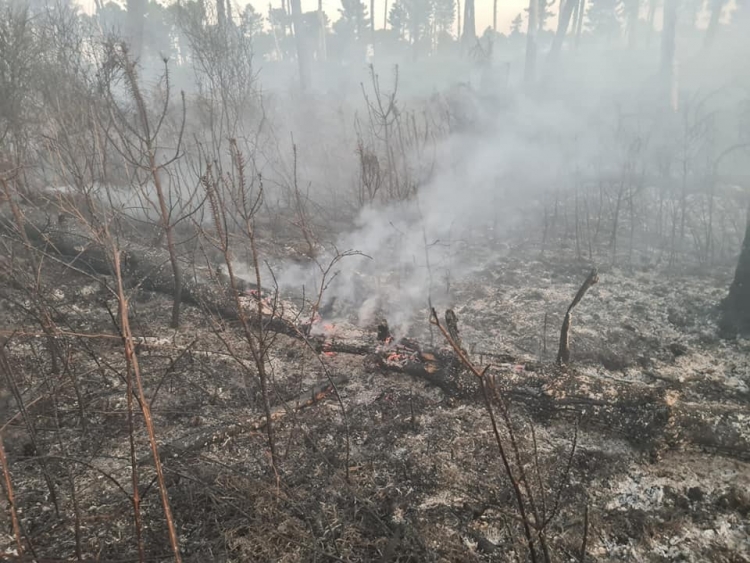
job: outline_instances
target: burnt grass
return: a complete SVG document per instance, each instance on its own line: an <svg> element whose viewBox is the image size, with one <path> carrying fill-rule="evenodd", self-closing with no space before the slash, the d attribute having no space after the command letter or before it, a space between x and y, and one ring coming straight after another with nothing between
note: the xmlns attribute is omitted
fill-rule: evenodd
<svg viewBox="0 0 750 563"><path fill-rule="evenodd" d="M528 558L514 500L484 406L473 397L450 397L420 378L382 369L367 356L341 353L319 356L298 340L279 334L267 360L273 380L272 402L290 401L326 378L321 360L333 376L347 379L338 386L347 417L333 396L275 422L278 475L273 472L264 429L242 433L191 452L164 455L163 464L184 561L520 561ZM13 419L3 433L22 529L39 558L74 561L77 549L86 560L138 561L130 495L131 482L123 351L113 326L116 303L94 280L50 261L43 270L44 298L55 312L68 367L54 375L26 292L8 281L2 282L1 323L12 374L36 433L36 450L20 416ZM537 504L552 517L546 531L555 561L581 561L584 525L587 520L586 561L750 561L750 471L746 459L688 446L641 442L656 420L647 417L641 428L571 410L570 416L547 417L510 398L508 406ZM729 285L732 271L680 274L609 267L600 269L600 279L575 310L572 332L573 376L679 390L683 401L731 406L750 416L750 346L746 340L720 340L716 335L716 307ZM133 334L146 337L137 352L159 442L163 445L239 422L261 419L262 404L254 367L243 368L229 350L252 365L238 325L214 320L197 308L185 305L181 329L169 329L170 297L135 289L130 292ZM561 318L590 266L518 250L492 261L479 273L452 284L449 297L461 323L463 341L478 361L492 361L492 353L515 358L506 369L518 379L532 373L562 378L554 364ZM152 464L139 468L144 543L148 561L169 561L171 554ZM356 328L342 321L340 339L375 346L375 327ZM9 522L0 528L0 559L11 556L15 545ZM135 416L137 457L147 458L149 449L141 415ZM2 381L2 425L19 411ZM415 317L414 338L430 341L426 310ZM10 513L3 496L2 519ZM43 475L50 475L54 499Z"/></svg>

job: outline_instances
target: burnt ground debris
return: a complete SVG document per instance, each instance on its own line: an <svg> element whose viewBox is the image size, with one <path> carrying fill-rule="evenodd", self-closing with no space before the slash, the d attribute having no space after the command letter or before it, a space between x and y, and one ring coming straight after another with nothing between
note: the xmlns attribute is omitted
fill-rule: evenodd
<svg viewBox="0 0 750 563"><path fill-rule="evenodd" d="M144 288L132 289L133 331L140 338L138 353L152 407L180 543L185 561L514 561L525 554L507 477L502 470L486 413L447 346L429 332L427 309L416 312L410 337L432 356L416 357L412 348L384 350L376 325L361 327L340 317L323 331L327 344L312 349L291 334L280 334L268 355L274 407L285 411L276 424L280 459L278 479L270 469L258 385L226 350L244 351L243 339L232 320L217 323L198 306L185 306L182 329L169 329L170 296ZM713 272L712 277L600 267L601 280L576 309L571 338L572 364L561 369L553 364L561 319L591 265L541 257L523 246L486 263L478 275L452 284L451 295L464 346L479 364L493 363L493 377L505 392L526 465L540 467L539 490L559 499L559 512L547 532L560 559L578 556L588 507L587 555L590 560L697 561L745 561L750 559L748 441L750 434L750 344L745 340L721 340L717 336L717 307L731 280L731 272ZM43 378L51 370L22 289L6 281L2 288L2 331L12 376L34 422L38 449L31 445L25 428L15 416L4 433L20 521L38 556L59 560L75 556L74 509L68 476L72 476L80 512L79 533L82 551L108 561L137 559L128 491L130 477L122 351L110 314L117 304L95 280L51 261L43 271L46 297L64 334L58 336L70 356L73 374ZM142 461L140 482L146 549L152 560L169 560L165 525L149 462L146 436L138 419L136 441ZM329 392L302 408L300 401L328 381L320 360L337 380L347 418ZM18 411L3 381L3 424ZM58 507L54 507L41 469L43 460L53 479ZM0 536L4 553L12 553L13 539L6 526ZM427 363L435 361L443 378L430 381ZM219 433L221 439L200 443L190 439ZM567 473L564 468L575 436L576 450ZM345 472L347 432L349 437L349 482ZM84 402L78 406L73 379ZM241 431L220 433L235 424Z"/></svg>

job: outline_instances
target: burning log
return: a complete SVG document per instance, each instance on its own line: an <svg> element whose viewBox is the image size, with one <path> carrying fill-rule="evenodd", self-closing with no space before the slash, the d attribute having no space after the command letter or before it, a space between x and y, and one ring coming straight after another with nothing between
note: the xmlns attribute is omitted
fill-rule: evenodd
<svg viewBox="0 0 750 563"><path fill-rule="evenodd" d="M417 342L406 337L396 340L391 336L386 320L377 327L377 339L381 342L370 355L372 368L397 373L401 373L420 378L439 388L449 397L455 397L461 395L465 389L460 380L459 365L452 354L441 351L424 351Z"/></svg>
<svg viewBox="0 0 750 563"><path fill-rule="evenodd" d="M557 359L559 365L567 364L570 359L570 347L569 336L572 319L572 310L581 300L590 287L599 282L598 270L594 268L581 286L567 310L561 330L559 349Z"/></svg>

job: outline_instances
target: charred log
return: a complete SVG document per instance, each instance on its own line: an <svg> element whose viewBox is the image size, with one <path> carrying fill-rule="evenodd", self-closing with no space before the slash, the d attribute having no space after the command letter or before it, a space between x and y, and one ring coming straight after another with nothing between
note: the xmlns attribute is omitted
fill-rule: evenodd
<svg viewBox="0 0 750 563"><path fill-rule="evenodd" d="M25 227L27 239L42 251L57 257L69 266L85 272L113 276L113 268L108 250L100 243L76 228L72 222L65 228L60 228L37 213L29 217ZM146 248L129 242L122 248L124 276L130 285L163 294L172 295L174 291L174 280L169 264L169 256L166 250L158 248ZM193 278L183 280L181 293L183 302L200 307L214 315L230 321L239 319L239 312L226 276L220 268L214 274L219 283ZM278 315L270 315L262 319L264 330L299 337L299 330L294 324ZM18 235L13 218L0 215L0 231L12 236ZM242 280L237 291L257 294L257 286L251 282ZM243 312L257 323L254 306Z"/></svg>

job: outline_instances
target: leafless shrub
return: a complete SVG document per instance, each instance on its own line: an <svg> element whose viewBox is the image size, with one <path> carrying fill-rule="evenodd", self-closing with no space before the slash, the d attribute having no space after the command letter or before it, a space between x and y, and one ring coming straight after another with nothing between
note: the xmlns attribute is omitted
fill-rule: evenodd
<svg viewBox="0 0 750 563"><path fill-rule="evenodd" d="M573 438L569 456L562 470L562 478L551 498L547 498L536 443L536 438L532 423L531 430L533 449L531 455L535 474L529 474L524 460L527 456L522 449L515 425L512 421L506 400L501 388L489 374L490 365L480 368L474 364L460 344L452 336L452 330L441 323L434 307L431 311L430 323L438 329L453 350L462 366L479 381L486 410L488 414L504 471L510 482L516 507L526 543L527 554L531 562L541 561L548 563L553 560L548 537L548 526L560 513L562 491L569 476L577 445L577 426ZM495 413L495 405L499 410L503 433L507 435L507 439L503 437ZM446 319L456 316L446 313ZM585 538L582 551L585 553Z"/></svg>
<svg viewBox="0 0 750 563"><path fill-rule="evenodd" d="M177 6L175 14L178 27L186 38L190 49L190 59L198 89L195 109L200 109L205 128L210 134L210 146L215 146L218 151L212 158L220 158L225 139L239 138L250 119L258 118L262 123L262 112L258 111L261 101L256 89L256 73L253 63L253 54L251 38L244 35L243 28L238 26L225 26L208 23L215 18L213 3L199 5L189 4Z"/></svg>
<svg viewBox="0 0 750 563"><path fill-rule="evenodd" d="M187 210L193 199L191 193L186 197L174 193L169 183L165 186L164 172L180 157L185 116L185 100L182 94L182 123L171 154L165 157L159 157L163 151L160 141L161 130L169 109L170 93L169 71L166 59L164 63L164 96L163 107L156 115L152 116L142 92L135 64L130 58L125 44L109 45L107 67L108 75L104 83L108 98L108 109L113 131L110 135L110 141L134 172L136 188L141 190L143 198L157 215L169 254L174 283L174 297L171 326L176 329L180 323L180 311L183 277L175 234L175 226L186 219L186 215L192 212ZM135 107L125 109L118 100L114 89L120 80ZM155 198L150 197L147 189L151 184L155 190Z"/></svg>
<svg viewBox="0 0 750 563"><path fill-rule="evenodd" d="M357 201L361 204L372 202L379 193L379 201L402 201L412 199L419 187L428 181L433 173L435 142L445 132L436 127L437 122L426 109L421 113L404 110L398 103L399 70L395 67L393 73L393 91L387 92L381 88L380 78L371 64L369 89L362 85L362 89L367 108L367 121L357 125L357 151L360 173L357 190Z"/></svg>
<svg viewBox="0 0 750 563"><path fill-rule="evenodd" d="M258 375L263 406L266 416L266 430L273 469L277 472L277 451L271 412L269 375L267 367L268 355L275 336L264 328L264 318L275 317L278 300L278 289L273 289L270 314L263 309L268 306L263 291L261 261L258 251L256 235L256 216L263 202L263 187L260 179L253 175L248 176L245 159L236 142L232 140L232 171L223 173L218 163L209 161L200 181L212 214L214 233L210 234L204 231L203 235L208 243L221 253L226 268L228 289L234 302L245 339ZM229 233L233 226L250 248L255 287L253 296L255 303L254 320L249 317L242 299L244 292L233 261L232 247L239 242L230 238ZM237 352L230 348L229 352L248 371Z"/></svg>

